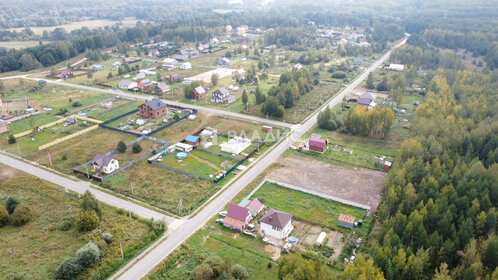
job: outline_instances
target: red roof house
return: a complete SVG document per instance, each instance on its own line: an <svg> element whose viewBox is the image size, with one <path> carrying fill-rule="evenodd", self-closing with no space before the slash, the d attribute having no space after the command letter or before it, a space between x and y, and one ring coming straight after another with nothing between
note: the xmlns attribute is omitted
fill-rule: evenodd
<svg viewBox="0 0 498 280"><path fill-rule="evenodd" d="M247 208L250 210L252 215L255 216L260 213L264 206L257 198L255 198L248 203L246 207Z"/></svg>
<svg viewBox="0 0 498 280"><path fill-rule="evenodd" d="M230 204L227 213L226 217L223 220L223 225L227 227L231 228L235 230L242 231L250 220L251 216L248 209L234 204Z"/></svg>
<svg viewBox="0 0 498 280"><path fill-rule="evenodd" d="M310 150L319 152L323 152L327 149L328 141L324 139L313 138L309 138L309 143L308 141L309 149Z"/></svg>

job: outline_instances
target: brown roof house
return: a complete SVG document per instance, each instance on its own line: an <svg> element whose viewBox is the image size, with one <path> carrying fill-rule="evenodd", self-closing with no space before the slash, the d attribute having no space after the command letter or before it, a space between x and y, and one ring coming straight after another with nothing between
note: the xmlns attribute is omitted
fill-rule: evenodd
<svg viewBox="0 0 498 280"><path fill-rule="evenodd" d="M166 104L159 99L156 98L149 101L147 101L143 104L139 106L138 110L138 114L145 117L150 118L156 118L161 117L167 114L168 112L167 104Z"/></svg>
<svg viewBox="0 0 498 280"><path fill-rule="evenodd" d="M360 95L357 101L358 106L361 106L368 110L372 109L377 105L375 102L375 101L376 96L370 93L365 93L361 95Z"/></svg>
<svg viewBox="0 0 498 280"><path fill-rule="evenodd" d="M159 82L156 87L156 92L160 93L164 93L168 92L171 88L169 85L163 82Z"/></svg>
<svg viewBox="0 0 498 280"><path fill-rule="evenodd" d="M223 220L223 225L226 227L231 228L238 231L242 231L249 222L252 216L251 215L248 209L234 204L230 204L227 213L226 217Z"/></svg>
<svg viewBox="0 0 498 280"><path fill-rule="evenodd" d="M310 152L311 151L323 152L327 149L328 141L324 139L322 139L310 137L308 143Z"/></svg>
<svg viewBox="0 0 498 280"><path fill-rule="evenodd" d="M138 88L144 90L150 89L152 87L152 83L151 80L147 79L144 79L137 82L137 84Z"/></svg>
<svg viewBox="0 0 498 280"><path fill-rule="evenodd" d="M350 228L350 229L354 227L355 217L351 216L341 213L338 219L338 225L343 227Z"/></svg>
<svg viewBox="0 0 498 280"><path fill-rule="evenodd" d="M115 159L113 159L109 156L100 154L96 154L94 158L92 160L92 164L94 165L94 169L97 173L101 173L110 174L115 171L119 169L119 162Z"/></svg>
<svg viewBox="0 0 498 280"><path fill-rule="evenodd" d="M292 231L293 227L291 223L292 215L284 212L279 211L275 209L271 208L264 215L259 221L261 226L260 230L260 234L263 236L276 238L280 240L287 238Z"/></svg>
<svg viewBox="0 0 498 280"><path fill-rule="evenodd" d="M193 91L193 96L194 100L201 100L205 98L206 96L206 90L201 86L197 86Z"/></svg>

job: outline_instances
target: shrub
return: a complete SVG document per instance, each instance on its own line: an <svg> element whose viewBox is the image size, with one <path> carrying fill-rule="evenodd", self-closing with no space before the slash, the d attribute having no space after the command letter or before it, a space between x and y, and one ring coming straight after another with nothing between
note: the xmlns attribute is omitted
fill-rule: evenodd
<svg viewBox="0 0 498 280"><path fill-rule="evenodd" d="M80 205L81 208L86 211L93 210L100 217L98 218L102 217L102 212L99 201L96 199L90 191L86 191L83 196Z"/></svg>
<svg viewBox="0 0 498 280"><path fill-rule="evenodd" d="M347 75L344 71L336 71L332 74L332 78L340 79L344 79L348 76Z"/></svg>
<svg viewBox="0 0 498 280"><path fill-rule="evenodd" d="M213 277L214 273L212 269L209 265L205 264L202 264L194 268L193 272L192 270L191 279L194 280L209 280Z"/></svg>
<svg viewBox="0 0 498 280"><path fill-rule="evenodd" d="M91 267L96 264L99 260L101 255L100 250L97 245L91 242L89 242L77 251L76 256L77 263L83 268L87 268Z"/></svg>
<svg viewBox="0 0 498 280"><path fill-rule="evenodd" d="M160 235L161 234L165 231L166 231L167 227L165 222L161 221L159 221L151 219L150 221L149 219L149 224L150 228L156 235Z"/></svg>
<svg viewBox="0 0 498 280"><path fill-rule="evenodd" d="M102 252L106 250L108 246L108 244L105 240L101 239L97 241L96 244L100 251Z"/></svg>
<svg viewBox="0 0 498 280"><path fill-rule="evenodd" d="M111 233L107 232L105 232L104 234L103 232L102 239L108 244L112 243L113 239L113 237Z"/></svg>
<svg viewBox="0 0 498 280"><path fill-rule="evenodd" d="M216 278L220 276L223 270L223 261L221 257L215 255L208 257L203 263L208 265L212 268L214 275L215 279Z"/></svg>
<svg viewBox="0 0 498 280"><path fill-rule="evenodd" d="M18 206L20 202L19 201L16 197L9 197L6 202L6 207L5 207L9 214L12 214L17 206Z"/></svg>
<svg viewBox="0 0 498 280"><path fill-rule="evenodd" d="M72 103L72 107L78 107L82 106L82 103L78 101L76 101Z"/></svg>
<svg viewBox="0 0 498 280"><path fill-rule="evenodd" d="M218 279L219 280L232 280L232 277L225 272L223 272Z"/></svg>
<svg viewBox="0 0 498 280"><path fill-rule="evenodd" d="M140 153L142 150L142 148L138 142L136 143L132 146L132 152L135 153Z"/></svg>
<svg viewBox="0 0 498 280"><path fill-rule="evenodd" d="M249 279L249 275L246 268L243 266L239 264L237 264L232 267L232 276L237 280L245 280Z"/></svg>
<svg viewBox="0 0 498 280"><path fill-rule="evenodd" d="M6 226L9 222L9 214L7 210L2 206L0 206L0 227Z"/></svg>
<svg viewBox="0 0 498 280"><path fill-rule="evenodd" d="M272 268L272 263L270 262L269 261L267 266L269 270L270 269Z"/></svg>
<svg viewBox="0 0 498 280"><path fill-rule="evenodd" d="M13 224L17 226L21 226L27 223L31 220L32 214L31 216L31 211L29 207L23 204L20 204L20 205L16 207L12 215L12 220Z"/></svg>
<svg viewBox="0 0 498 280"><path fill-rule="evenodd" d="M118 152L123 153L125 153L127 148L125 143L122 141L120 141L117 146L117 148Z"/></svg>
<svg viewBox="0 0 498 280"><path fill-rule="evenodd" d="M16 143L17 140L16 139L14 135L12 134L11 133L8 137L8 142L9 144L13 144Z"/></svg>
<svg viewBox="0 0 498 280"><path fill-rule="evenodd" d="M74 219L72 218L66 218L61 221L58 226L58 229L62 231L67 231L71 229L73 227L74 223Z"/></svg>
<svg viewBox="0 0 498 280"><path fill-rule="evenodd" d="M83 210L81 211L80 211L76 218L75 223L76 226L79 231L89 231L94 229L98 226L99 222L99 218L95 212L96 211L90 210L87 211Z"/></svg>
<svg viewBox="0 0 498 280"><path fill-rule="evenodd" d="M174 114L173 119L176 120L180 119L180 116L178 114Z"/></svg>
<svg viewBox="0 0 498 280"><path fill-rule="evenodd" d="M58 268L55 273L55 277L54 278L58 280L67 280L76 279L82 272L82 267L80 266L75 258L71 257L64 260Z"/></svg>

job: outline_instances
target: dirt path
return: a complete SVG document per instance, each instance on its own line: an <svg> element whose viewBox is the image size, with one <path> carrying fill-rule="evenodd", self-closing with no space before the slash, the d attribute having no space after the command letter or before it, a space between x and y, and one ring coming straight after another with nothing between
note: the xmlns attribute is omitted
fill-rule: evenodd
<svg viewBox="0 0 498 280"><path fill-rule="evenodd" d="M207 160L202 159L198 157L191 153L188 155L190 156L205 164L206 164L215 169L218 171L221 171L216 165Z"/></svg>

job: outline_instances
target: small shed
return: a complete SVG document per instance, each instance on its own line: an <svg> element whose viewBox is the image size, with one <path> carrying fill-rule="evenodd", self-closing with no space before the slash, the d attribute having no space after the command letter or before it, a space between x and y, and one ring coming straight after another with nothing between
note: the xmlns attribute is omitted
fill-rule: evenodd
<svg viewBox="0 0 498 280"><path fill-rule="evenodd" d="M320 247L323 243L326 237L326 233L325 232L321 232L316 240L316 245L320 245Z"/></svg>
<svg viewBox="0 0 498 280"><path fill-rule="evenodd" d="M198 136L188 135L185 139L185 143L186 143L193 146L197 146L200 142L200 138Z"/></svg>
<svg viewBox="0 0 498 280"><path fill-rule="evenodd" d="M384 164L384 168L386 169L390 169L392 165L392 162L388 161L385 161Z"/></svg>
<svg viewBox="0 0 498 280"><path fill-rule="evenodd" d="M262 128L263 131L267 132L271 132L272 131L272 127L270 126L263 125Z"/></svg>
<svg viewBox="0 0 498 280"><path fill-rule="evenodd" d="M351 216L341 213L338 219L338 225L343 227L350 228L350 229L354 227L355 217Z"/></svg>

